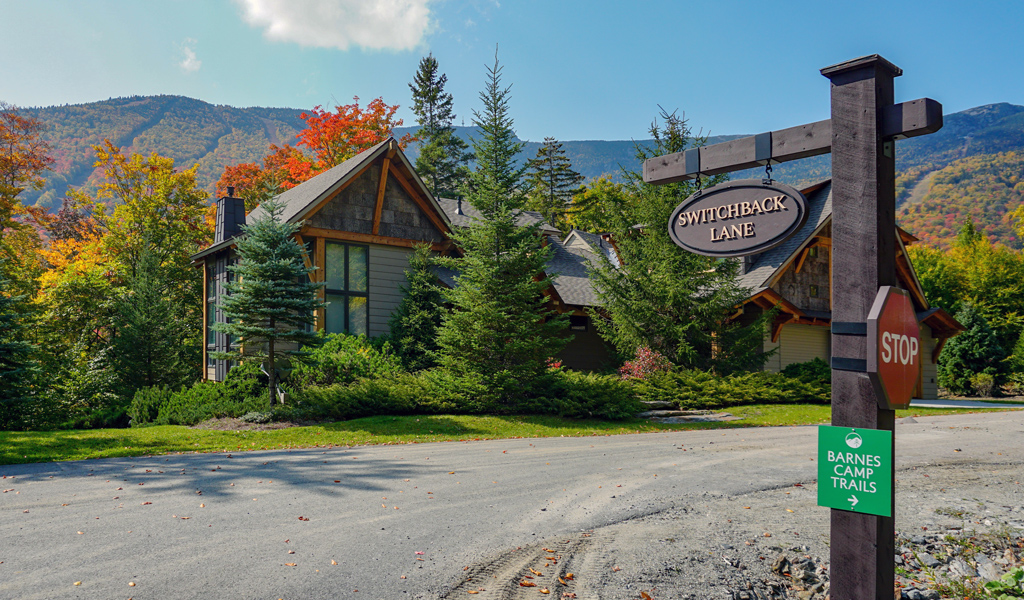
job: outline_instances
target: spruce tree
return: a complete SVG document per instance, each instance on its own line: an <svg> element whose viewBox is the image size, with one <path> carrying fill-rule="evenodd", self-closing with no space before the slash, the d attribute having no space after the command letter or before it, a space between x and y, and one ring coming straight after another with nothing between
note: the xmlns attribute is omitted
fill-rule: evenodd
<svg viewBox="0 0 1024 600"><path fill-rule="evenodd" d="M446 314L438 334L440 361L445 368L456 373L481 375L504 397L527 390L534 379L545 370L547 361L565 345L566 339L558 335L565 330L564 320L547 309L543 293L550 285L550 279L543 274L551 249L543 245L538 225L518 226L516 220L525 203L519 184L525 168L516 166L516 158L522 147L516 139L509 111L510 87L501 86L501 68L496 55L494 66L489 68L485 90L480 95L484 110L474 113L474 122L484 135L473 143L478 166L471 176L471 191L467 199L482 217L467 228L453 232L452 236L462 253L462 257L441 259L440 263L459 272L458 285L443 293L454 309Z"/></svg>
<svg viewBox="0 0 1024 600"><path fill-rule="evenodd" d="M21 304L25 302L25 296L8 296L9 281L5 272L6 263L0 262L0 430L13 428L19 425L27 404L33 397L33 383L38 367L32 357L33 346L26 341L23 312L19 309Z"/></svg>
<svg viewBox="0 0 1024 600"><path fill-rule="evenodd" d="M452 95L443 89L448 79L444 73L438 75L438 61L430 54L421 60L413 82L409 84L413 99L412 109L421 128L415 134L421 141L415 168L435 196L454 195L459 191L469 174L467 163L475 157L468 150L468 144L456 135L454 125L453 100Z"/></svg>
<svg viewBox="0 0 1024 600"><path fill-rule="evenodd" d="M734 260L718 260L685 251L672 242L666 229L673 209L698 189L697 182L682 182L656 186L644 183L641 171L623 170L625 198L615 198L602 210L622 264L615 267L603 256L601 266L591 273L604 311L594 315L596 329L625 357L632 357L639 348L647 347L658 352L680 367L727 372L763 366L764 356L761 351L765 323L771 313L766 314L747 327L728 324L727 317L747 296L747 292L737 286L738 262ZM704 139L694 137L682 118L662 110L662 124L653 121L650 130L654 144L650 147L634 144L639 165L646 159L703 145ZM724 181L723 175L703 182L708 185Z"/></svg>
<svg viewBox="0 0 1024 600"><path fill-rule="evenodd" d="M418 371L436 366L437 332L442 320L443 310L443 299L437 281L436 275L431 271L432 259L432 252L428 244L418 245L410 260L410 269L406 271L408 285L402 287L404 294L403 298L389 320L389 325L392 341L405 368L410 371Z"/></svg>
<svg viewBox="0 0 1024 600"><path fill-rule="evenodd" d="M527 187L529 190L527 208L541 213L547 222L564 232L568 230L566 216L574 195L582 191L583 176L574 170L560 143L554 137L545 137L544 142L538 149L536 157L528 161Z"/></svg>
<svg viewBox="0 0 1024 600"><path fill-rule="evenodd" d="M129 401L139 388L161 385L178 388L188 383L199 371L200 365L193 362L184 350L189 347L185 334L187 328L179 317L181 311L171 294L160 268L160 260L147 240L142 244L137 263L127 279L124 294L115 302L116 333L112 341L109 358L119 382L119 396Z"/></svg>
<svg viewBox="0 0 1024 600"><path fill-rule="evenodd" d="M236 249L238 262L228 268L234 279L227 284L228 295L222 297L219 304L228 322L215 324L214 329L232 336L238 350L214 353L213 358L230 360L264 358L269 381L269 397L272 405L277 394L277 368L290 360L304 361L308 354L306 347L318 345L322 339L313 331L315 310L325 305L316 297L321 284L311 282L308 276L315 268L305 266L301 248L294 238L301 225L281 221L280 216L285 207L275 198L263 203L263 214L249 225L243 227L244 234L238 239Z"/></svg>
<svg viewBox="0 0 1024 600"><path fill-rule="evenodd" d="M938 384L950 392L959 395L971 395L974 391L973 377L979 374L993 375L996 390L1004 383L1007 366L1006 362L1007 354L1004 348L999 344L998 336L975 305L966 302L956 315L956 319L966 328L964 332L947 341L941 353L938 369Z"/></svg>

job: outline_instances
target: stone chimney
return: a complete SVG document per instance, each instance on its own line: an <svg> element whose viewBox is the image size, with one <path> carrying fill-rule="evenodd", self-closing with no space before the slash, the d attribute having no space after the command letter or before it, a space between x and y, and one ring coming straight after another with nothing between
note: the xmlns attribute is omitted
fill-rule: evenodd
<svg viewBox="0 0 1024 600"><path fill-rule="evenodd" d="M214 245L241 234L241 226L246 224L244 199L234 197L234 186L227 186L227 196L218 199L215 227Z"/></svg>

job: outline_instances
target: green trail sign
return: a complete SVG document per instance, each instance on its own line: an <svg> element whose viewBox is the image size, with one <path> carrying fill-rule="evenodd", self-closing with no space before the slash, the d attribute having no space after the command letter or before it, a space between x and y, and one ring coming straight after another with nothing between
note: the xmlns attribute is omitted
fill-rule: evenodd
<svg viewBox="0 0 1024 600"><path fill-rule="evenodd" d="M888 517L892 516L893 439L891 431L883 430L827 426L819 426L818 445L818 505L843 510Z"/></svg>

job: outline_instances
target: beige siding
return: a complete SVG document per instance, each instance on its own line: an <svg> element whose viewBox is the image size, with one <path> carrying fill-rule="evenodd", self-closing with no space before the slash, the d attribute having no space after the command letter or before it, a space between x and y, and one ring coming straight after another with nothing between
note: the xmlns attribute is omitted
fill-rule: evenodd
<svg viewBox="0 0 1024 600"><path fill-rule="evenodd" d="M763 345L763 349L765 353L775 350L775 353L769 357L765 364L765 371L778 372L782 370L781 359L781 354L778 343L771 340L770 332L765 337Z"/></svg>
<svg viewBox="0 0 1024 600"><path fill-rule="evenodd" d="M922 376L922 399L938 399L937 371L937 364L932 361L932 355L936 342L931 334L931 329L928 325L920 324Z"/></svg>
<svg viewBox="0 0 1024 600"><path fill-rule="evenodd" d="M403 296L401 287L407 283L405 272L409 267L409 258L414 251L410 249L376 245L370 245L369 250L369 334L374 337L388 333L388 321L392 313L397 307Z"/></svg>
<svg viewBox="0 0 1024 600"><path fill-rule="evenodd" d="M827 362L830 360L829 343L830 331L829 327L793 324L783 326L781 332L778 343L772 343L770 339L765 339L764 348L767 352L773 348L778 348L774 356L769 359L765 366L765 370L777 372L790 364L807 362L817 357Z"/></svg>

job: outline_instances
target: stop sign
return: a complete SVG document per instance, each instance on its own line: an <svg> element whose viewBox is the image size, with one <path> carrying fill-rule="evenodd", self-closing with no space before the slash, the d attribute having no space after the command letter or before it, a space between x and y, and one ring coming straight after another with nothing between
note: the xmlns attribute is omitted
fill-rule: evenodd
<svg viewBox="0 0 1024 600"><path fill-rule="evenodd" d="M908 292L892 286L881 286L867 318L867 371L878 392L880 407L884 409L907 409L915 391L922 366L922 353L918 322L912 301Z"/></svg>

